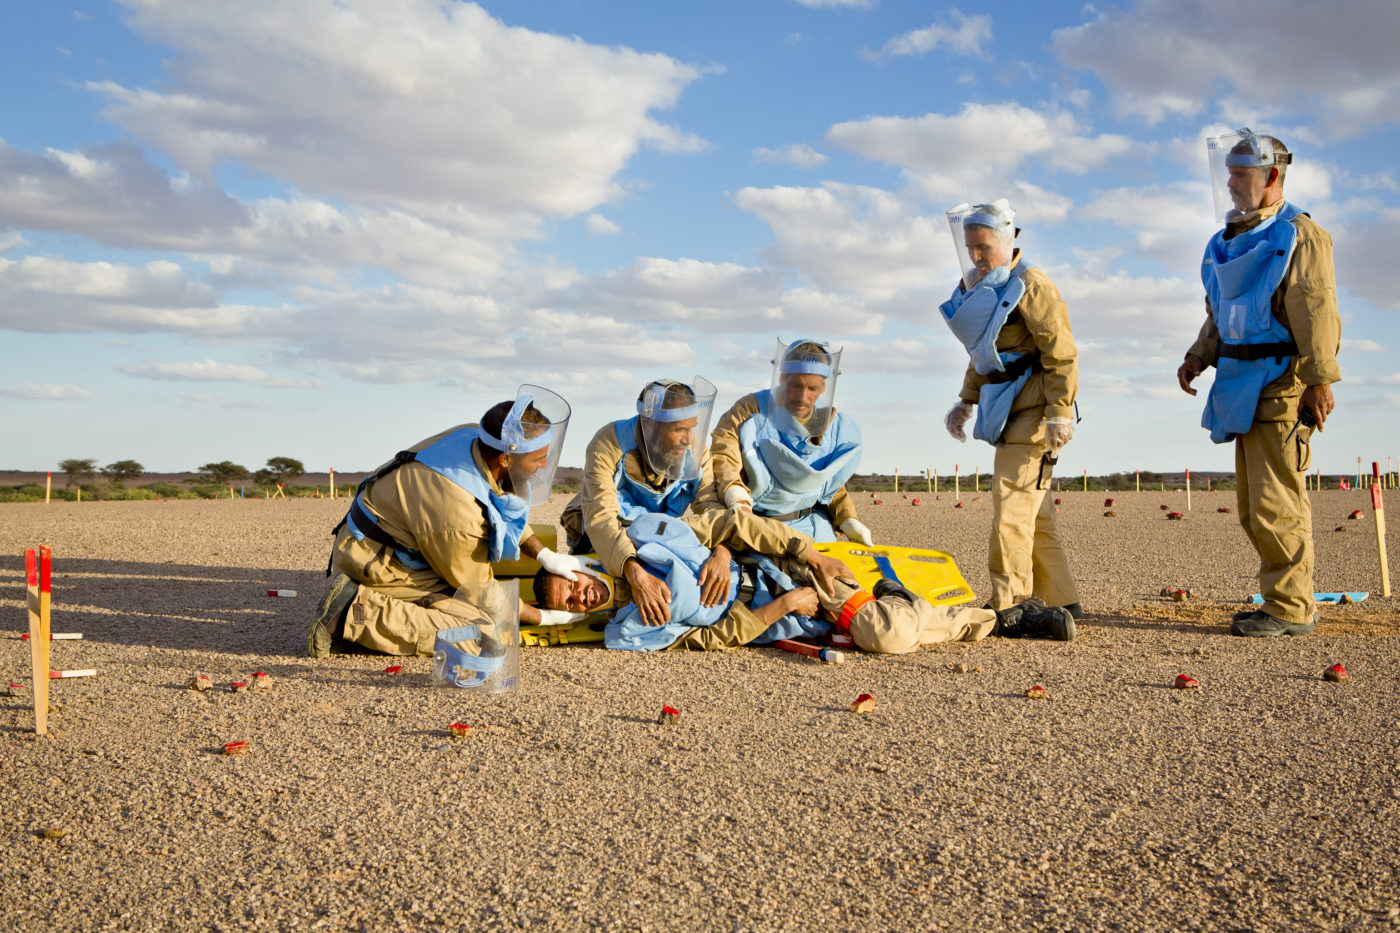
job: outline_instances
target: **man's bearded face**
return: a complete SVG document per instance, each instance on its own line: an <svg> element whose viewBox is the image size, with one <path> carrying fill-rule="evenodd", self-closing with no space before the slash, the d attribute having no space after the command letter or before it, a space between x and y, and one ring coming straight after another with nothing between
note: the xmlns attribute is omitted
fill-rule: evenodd
<svg viewBox="0 0 1400 933"><path fill-rule="evenodd" d="M672 422L653 422L648 453L653 466L658 473L668 474L678 471L683 464L691 444L693 431L698 423L697 416Z"/></svg>
<svg viewBox="0 0 1400 933"><path fill-rule="evenodd" d="M822 375L803 373L789 373L782 378L782 397L783 405L799 423L806 423L812 416L816 403L826 390L827 380Z"/></svg>
<svg viewBox="0 0 1400 933"><path fill-rule="evenodd" d="M576 580L572 583L562 576L552 574L548 575L544 594L537 594L545 608L575 612L586 612L602 606L608 601L609 596L607 587L602 581L587 573L577 572Z"/></svg>

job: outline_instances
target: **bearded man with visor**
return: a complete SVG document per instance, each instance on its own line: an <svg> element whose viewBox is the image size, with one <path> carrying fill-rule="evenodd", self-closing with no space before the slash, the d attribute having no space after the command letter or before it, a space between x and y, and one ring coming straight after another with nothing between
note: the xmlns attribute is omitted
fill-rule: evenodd
<svg viewBox="0 0 1400 933"><path fill-rule="evenodd" d="M860 464L861 434L853 419L834 408L834 399L841 352L820 341L804 339L788 344L777 342L771 388L741 397L720 420L712 437L715 489L727 508L748 510L787 524L818 542L835 542L837 528L852 540L869 546L873 543L869 529L859 521L845 485Z"/></svg>
<svg viewBox="0 0 1400 933"><path fill-rule="evenodd" d="M572 580L581 562L544 547L528 526L530 508L548 499L570 415L568 403L549 389L522 385L516 399L490 407L479 423L454 427L400 452L362 482L335 533L327 575L334 574L308 635L308 651L313 658L350 650L431 657L437 632L489 617L488 607L474 606L463 594L489 592L493 561L517 559L522 553ZM528 624L557 624L577 618L567 612L544 616L533 606L521 605L520 622Z"/></svg>
<svg viewBox="0 0 1400 933"><path fill-rule="evenodd" d="M1283 184L1292 155L1277 138L1243 129L1207 140L1217 220L1225 225L1209 240L1201 266L1206 296L1206 319L1177 373L1181 389L1196 396L1191 384L1209 366L1217 367L1201 423L1215 443L1235 442L1237 504L1240 523L1260 559L1261 607L1235 614L1230 633L1249 638L1307 634L1315 628L1310 500L1303 480L1311 464L1312 431L1321 431L1336 404L1329 385L1341 379L1337 358L1341 340L1330 234L1283 196Z"/></svg>
<svg viewBox="0 0 1400 933"><path fill-rule="evenodd" d="M1031 595L1080 619L1083 607L1056 524L1049 489L1059 450L1074 437L1077 385L1077 354L1066 306L1054 284L1043 271L1029 263L1015 244L1014 210L1004 198L988 204L958 206L947 213L963 278L939 311L943 319L971 356L957 403L947 414L944 425L955 440L966 442L965 425L976 411L973 436L994 446L993 523L989 547L990 607L1001 610Z"/></svg>

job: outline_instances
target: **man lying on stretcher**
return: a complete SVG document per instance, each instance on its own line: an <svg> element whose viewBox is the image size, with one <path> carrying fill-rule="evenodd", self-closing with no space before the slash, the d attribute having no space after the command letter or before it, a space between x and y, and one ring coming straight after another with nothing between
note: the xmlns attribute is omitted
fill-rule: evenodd
<svg viewBox="0 0 1400 933"><path fill-rule="evenodd" d="M663 615L645 613L633 600L627 581L598 569L579 572L575 581L540 570L533 587L542 608L584 612L612 611L603 639L608 648L648 651L670 648L723 649L785 637L796 622L797 634L815 635L837 630L848 633L863 650L897 655L945 641L975 641L990 635L1044 637L1067 641L1075 636L1073 620L1066 611L1033 599L999 612L962 606L935 606L892 580L881 580L873 594L859 587L844 564L816 551L805 537L794 531L791 545L776 559L757 554L746 545L756 532L746 524L765 521L744 511L723 513L722 526L715 529L716 548L705 548L685 521L659 513L643 513L627 529L639 562L649 574L665 583L670 598ZM731 546L743 556L734 560Z"/></svg>

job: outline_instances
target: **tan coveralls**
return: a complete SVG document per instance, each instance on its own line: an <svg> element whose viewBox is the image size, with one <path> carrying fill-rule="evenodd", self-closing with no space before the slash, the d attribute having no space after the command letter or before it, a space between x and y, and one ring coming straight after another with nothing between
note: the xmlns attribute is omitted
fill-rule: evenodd
<svg viewBox="0 0 1400 933"><path fill-rule="evenodd" d="M1342 379L1336 357L1340 347L1341 321L1337 310L1331 236L1307 215L1293 219L1298 234L1289 266L1271 301L1274 316L1290 331L1299 350L1283 375L1263 388L1250 431L1236 437L1237 506L1241 525L1260 558L1259 578L1265 613L1290 623L1308 623L1313 613L1313 553L1310 506L1303 478L1311 465L1310 440L1312 429L1301 424L1285 444L1298 418L1299 399L1305 386L1336 383ZM1207 302L1205 321L1189 353L1209 365L1217 364L1221 340ZM1244 223L1227 226L1228 237L1245 231L1277 213L1285 203L1281 199Z"/></svg>
<svg viewBox="0 0 1400 933"><path fill-rule="evenodd" d="M724 493L730 486L737 485L751 493L751 488L745 475L739 431L744 422L760 411L756 394L751 393L741 398L722 416L712 434L712 451L715 496L722 506ZM834 494L828 507L832 526L839 531L843 523L856 517L856 511L844 486ZM820 438L812 438L813 443L820 444Z"/></svg>
<svg viewBox="0 0 1400 933"><path fill-rule="evenodd" d="M567 504L561 519L571 546L586 532L595 552L610 575L621 575L627 559L635 555L636 550L621 521L617 487L615 480L617 468L623 457L613 422L603 426L590 441L586 449L581 492ZM715 494L710 452L707 448L701 458L701 477L695 500L683 518L702 543L711 548L718 542L710 527L723 511L723 506ZM633 481L658 491L664 490L670 483L668 479L652 471L643 454L645 447L639 420L636 430L636 447L626 455L626 473Z"/></svg>
<svg viewBox="0 0 1400 933"><path fill-rule="evenodd" d="M362 497L362 506L378 518L378 526L399 542L421 553L430 567L413 571L400 562L388 547L367 538L358 541L346 526L340 529L333 544L332 567L361 584L346 616L343 638L373 651L386 654L431 656L437 631L471 622L485 626L489 635L492 619L479 607L453 599L460 586L491 582L494 578L489 560L488 527L484 511L473 495L440 473L412 461L369 483ZM482 459L479 444L473 444L473 462L493 490L501 491ZM414 452L426 448L461 425L412 446Z"/></svg>
<svg viewBox="0 0 1400 933"><path fill-rule="evenodd" d="M878 599L872 598L856 609L849 622L849 635L863 651L886 654L904 654L936 644L955 641L979 641L991 634L996 622L996 615L992 610L963 605L936 605L917 597L912 604L904 598L888 595ZM835 593L828 596L820 587L816 587L823 606L836 617L850 597L864 591L846 581L837 579Z"/></svg>
<svg viewBox="0 0 1400 933"><path fill-rule="evenodd" d="M1028 596L1036 596L1053 606L1065 606L1081 602L1056 525L1052 497L1045 495L1050 488L1051 464L1043 461L1048 451L1041 419L1075 417L1074 403L1077 393L1077 353L1065 304L1047 275L1037 267L1024 272L1025 294L997 335L997 351L1039 355L1040 371L1032 371L1025 386L1015 397L1005 430L995 449L993 484L993 523L989 547L990 604L995 610L1012 606ZM975 405L982 386L989 381L969 364L959 397ZM1013 255L1011 269L1022 261L1019 248Z"/></svg>

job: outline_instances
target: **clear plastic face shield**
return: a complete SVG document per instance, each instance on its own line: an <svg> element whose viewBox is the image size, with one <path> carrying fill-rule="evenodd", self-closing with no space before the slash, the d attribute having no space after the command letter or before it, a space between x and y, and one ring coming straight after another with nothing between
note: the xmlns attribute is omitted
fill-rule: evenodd
<svg viewBox="0 0 1400 933"><path fill-rule="evenodd" d="M999 199L991 203L979 205L961 204L946 213L959 262L964 286L969 291L993 270L1009 265L1013 257L1016 232L1014 211L1006 199Z"/></svg>
<svg viewBox="0 0 1400 933"><path fill-rule="evenodd" d="M810 437L825 435L834 415L834 400L841 350L832 350L826 343L813 340L797 340L785 345L779 338L775 351L771 396L773 403L770 413L778 430L782 433Z"/></svg>
<svg viewBox="0 0 1400 933"><path fill-rule="evenodd" d="M500 437L491 437L483 426L478 435L483 444L504 454L512 492L531 506L543 503L550 495L571 412L570 406L562 397L548 389L531 385L523 385L502 425Z"/></svg>
<svg viewBox="0 0 1400 933"><path fill-rule="evenodd" d="M709 434L709 424L718 390L708 381L697 375L690 385L670 380L654 381L644 389L636 405L649 467L672 482L698 479L701 474L701 460Z"/></svg>
<svg viewBox="0 0 1400 933"><path fill-rule="evenodd" d="M440 601L432 607L460 623L439 631L435 638L431 676L434 686L477 690L485 694L500 694L516 690L519 678L519 580L504 580L468 584L459 588L453 599Z"/></svg>
<svg viewBox="0 0 1400 933"><path fill-rule="evenodd" d="M1235 132L1207 139L1207 153L1210 169L1216 221L1222 224L1246 220L1261 207L1272 167L1285 167L1292 162L1292 153L1275 152L1272 137L1252 133L1247 127Z"/></svg>

